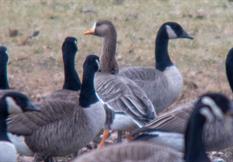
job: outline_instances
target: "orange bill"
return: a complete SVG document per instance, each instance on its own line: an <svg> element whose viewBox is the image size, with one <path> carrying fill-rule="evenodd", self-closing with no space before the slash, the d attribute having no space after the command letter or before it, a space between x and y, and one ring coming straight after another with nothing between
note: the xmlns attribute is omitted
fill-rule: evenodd
<svg viewBox="0 0 233 162"><path fill-rule="evenodd" d="M95 33L96 32L92 29L90 29L86 31L85 30L84 35L90 35Z"/></svg>

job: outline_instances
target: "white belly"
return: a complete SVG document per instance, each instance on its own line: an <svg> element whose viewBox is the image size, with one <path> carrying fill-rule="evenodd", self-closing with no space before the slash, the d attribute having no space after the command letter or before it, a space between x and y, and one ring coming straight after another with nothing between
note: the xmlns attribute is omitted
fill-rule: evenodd
<svg viewBox="0 0 233 162"><path fill-rule="evenodd" d="M9 142L3 141L1 141L0 144L0 162L17 162L17 152L13 144Z"/></svg>
<svg viewBox="0 0 233 162"><path fill-rule="evenodd" d="M113 123L111 125L111 129L115 131L123 130L127 130L131 128L136 128L138 127L132 119L133 118L131 118L127 115L122 114L118 114L116 113L114 117Z"/></svg>
<svg viewBox="0 0 233 162"><path fill-rule="evenodd" d="M18 154L26 156L31 156L35 155L33 153L29 148L25 142L24 137L22 136L17 136L10 133L8 133L8 136L10 140L15 146L18 153Z"/></svg>

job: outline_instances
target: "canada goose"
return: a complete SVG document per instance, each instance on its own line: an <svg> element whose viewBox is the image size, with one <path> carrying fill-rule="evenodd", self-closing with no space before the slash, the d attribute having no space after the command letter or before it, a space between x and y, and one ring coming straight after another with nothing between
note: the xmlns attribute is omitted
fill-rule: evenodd
<svg viewBox="0 0 233 162"><path fill-rule="evenodd" d="M127 78L118 75L118 65L115 57L116 53L116 46L117 34L114 25L109 21L104 20L94 23L93 28L83 33L89 35L94 35L99 37L103 37L103 47L100 60L100 72L97 73L95 79L95 85L97 93L100 98L107 106L110 109L114 112L115 118L113 125L115 130L127 130L129 125L136 125L136 124L140 127L147 123L155 118L156 114L153 106L151 102L141 88L136 85L133 81ZM109 134L108 130L105 130L103 141ZM123 121L121 122L116 122L118 121ZM117 120L119 118L120 120Z"/></svg>
<svg viewBox="0 0 233 162"><path fill-rule="evenodd" d="M7 48L3 46L0 46L0 67L1 65L0 72L0 89L9 89L8 79L7 72L8 56Z"/></svg>
<svg viewBox="0 0 233 162"><path fill-rule="evenodd" d="M45 99L55 99L73 101L78 101L79 97L79 93L81 86L80 80L78 75L75 69L75 56L78 50L77 43L77 39L74 37L66 37L63 43L62 48L62 54L64 66L64 80L63 89L58 90L54 92L50 95L45 97Z"/></svg>
<svg viewBox="0 0 233 162"><path fill-rule="evenodd" d="M153 144L144 142L134 142L121 144L107 147L106 149L100 150L95 150L89 153L83 155L73 161L74 162L101 162L103 161L114 162L118 161L125 162L163 162L211 162L207 155L205 151L204 140L202 137L203 129L205 124L213 122L216 120L224 120L225 117L233 115L233 107L229 100L223 95L215 93L208 93L201 96L195 105L195 109L193 110L192 114L189 119L186 127L185 136L185 150L183 155L179 152L169 147L164 146L157 144Z"/></svg>
<svg viewBox="0 0 233 162"><path fill-rule="evenodd" d="M8 61L8 51L7 47L3 46L0 46L0 97L2 97L5 93L9 92L13 92L15 90L11 90L9 85L8 78L8 73L7 69Z"/></svg>
<svg viewBox="0 0 233 162"><path fill-rule="evenodd" d="M6 121L8 117L8 115L13 114L15 114L28 111L35 111L34 107L26 96L20 93L14 92L9 92L2 96L2 97L0 100L0 162L16 162L17 160L17 152L15 147L12 143L8 136L7 131L7 125Z"/></svg>
<svg viewBox="0 0 233 162"><path fill-rule="evenodd" d="M19 93L15 90L11 89L10 88L8 81L8 73L7 69L8 61L8 51L7 47L3 46L0 46L0 97L1 97L8 93ZM14 144L16 148L18 153L21 155L25 155L29 156L33 155L33 154L27 146L24 141L24 138L19 136L12 135L11 133L7 133L8 137L13 144Z"/></svg>
<svg viewBox="0 0 233 162"><path fill-rule="evenodd" d="M40 108L40 112L27 113L21 114L16 115L9 118L8 126L8 130L12 133L19 135L24 135L26 143L35 154L35 162L38 162L44 160L45 162L52 161L52 156L61 156L65 155L70 154L77 151L88 144L92 140L93 140L100 130L104 128L104 125L106 116L104 108L102 102L99 101L96 95L94 87L94 79L95 73L99 67L99 61L98 57L94 55L89 55L86 59L83 66L84 71L83 74L83 79L80 94L79 100L79 104L72 102L67 102L59 100L48 100L44 101L41 105L37 104Z"/></svg>
<svg viewBox="0 0 233 162"><path fill-rule="evenodd" d="M168 50L168 41L171 39L185 38L190 39L194 39L188 35L186 31L176 22L165 22L160 28L157 35L155 43L155 58L156 64L155 68L145 67L129 67L121 69L119 73L121 75L129 78L136 82L144 91L152 102L157 113L161 112L163 110L173 103L180 95L182 91L183 85L183 79L182 75L177 67L173 63L170 58Z"/></svg>
<svg viewBox="0 0 233 162"><path fill-rule="evenodd" d="M146 124L144 128L140 128L132 132L133 137L134 135L139 140L141 140L153 142L153 141L157 143L158 141L177 148L179 150L183 150L183 142L181 143L176 141L177 145L174 144L175 140L167 140L163 135L165 134L156 133L155 129L156 130L161 130L165 132L173 132L180 133L179 135L177 134L179 141L182 141L182 137L185 130L185 126L193 108L193 106L196 101L197 100L193 100L188 103L181 105L178 107L167 112L163 113L155 120L147 125ZM233 118L228 117L221 121L216 121L210 124L206 125L204 130L205 144L208 151L219 150L227 148L233 146L233 139L231 138L233 135ZM233 64L233 48L228 53L226 60L226 72L229 83L232 91L233 91L233 82L232 78L233 74L232 68ZM172 135L168 133L167 135Z"/></svg>

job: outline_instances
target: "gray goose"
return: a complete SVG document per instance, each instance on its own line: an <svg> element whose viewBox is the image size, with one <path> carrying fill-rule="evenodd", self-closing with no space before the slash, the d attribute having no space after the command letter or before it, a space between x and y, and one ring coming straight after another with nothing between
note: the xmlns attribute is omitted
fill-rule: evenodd
<svg viewBox="0 0 233 162"><path fill-rule="evenodd" d="M179 150L183 150L184 146L183 145L183 134L185 130L185 126L188 119L193 109L193 105L195 104L196 100L194 100L180 106L167 112L161 113L157 119L147 125L146 124L144 128L140 128L132 132L132 136L133 136L138 140L148 141L151 142L160 143L174 147ZM221 121L216 121L210 124L206 125L204 130L205 144L208 151L211 151L225 149L233 146L233 138L232 140L233 132L233 118L228 117ZM228 80L230 87L233 92L233 47L228 53L226 60L226 72ZM168 132L173 132L172 134Z"/></svg>
<svg viewBox="0 0 233 162"><path fill-rule="evenodd" d="M228 98L223 95L215 93L207 93L199 98L191 115L189 119L186 127L185 136L185 150L183 154L172 148L164 146L158 144L154 144L143 142L135 142L119 144L108 147L102 150L94 150L91 152L83 155L74 160L73 162L104 162L102 161L113 162L119 161L122 162L211 162L207 155L204 143L204 139L202 137L204 126L213 122L216 120L224 120L225 117L233 115L233 108ZM214 104L208 105L209 102Z"/></svg>
<svg viewBox="0 0 233 162"><path fill-rule="evenodd" d="M12 133L18 135L25 135L25 141L32 151L35 152L35 162L38 162L44 160L45 162L49 162L53 161L53 156L63 156L77 151L88 144L92 140L95 138L95 137L104 126L106 116L104 108L102 102L99 101L96 95L94 87L94 79L95 73L99 67L99 60L97 56L93 55L89 55L86 59L83 66L84 70L83 75L83 79L80 94L79 100L79 104L72 102L62 100L49 100L43 101L42 105L36 104L40 108L40 112L34 112L15 115L10 117L8 121L8 130Z"/></svg>
<svg viewBox="0 0 233 162"><path fill-rule="evenodd" d="M136 82L138 86L142 88L152 102L157 113L161 112L163 110L173 103L180 95L182 91L183 85L183 79L182 75L177 67L173 63L170 58L168 50L168 41L171 39L176 39L183 38L192 39L182 27L178 23L174 22L165 22L160 28L157 34L155 45L155 60L156 64L155 68L151 67L132 67L122 68L119 73L121 75L129 78Z"/></svg>
<svg viewBox="0 0 233 162"><path fill-rule="evenodd" d="M53 100L53 99L73 101L78 101L80 92L81 84L79 77L75 69L75 57L78 50L77 43L77 39L74 37L66 37L62 45L62 54L64 66L64 79L63 88L54 92L48 96L45 97L45 99Z"/></svg>
<svg viewBox="0 0 233 162"><path fill-rule="evenodd" d="M138 86L131 80L125 77L118 75L118 65L115 57L116 53L116 46L117 34L114 25L109 21L104 20L94 23L93 28L83 33L89 35L94 35L103 38L103 44L101 56L100 61L100 72L97 73L95 79L95 85L97 93L99 97L106 105L106 107L112 111L114 115L112 120L108 127L113 130L126 130L136 125L140 127L147 123L155 118L156 114L153 105L143 90ZM106 129L104 132L104 136L99 146L102 147L105 139L109 137L109 131Z"/></svg>
<svg viewBox="0 0 233 162"><path fill-rule="evenodd" d="M14 145L10 139L7 133L7 119L10 114L15 114L30 111L37 111L33 106L29 100L26 96L20 93L16 92L6 92L0 99L0 162L17 162L17 153L16 149Z"/></svg>

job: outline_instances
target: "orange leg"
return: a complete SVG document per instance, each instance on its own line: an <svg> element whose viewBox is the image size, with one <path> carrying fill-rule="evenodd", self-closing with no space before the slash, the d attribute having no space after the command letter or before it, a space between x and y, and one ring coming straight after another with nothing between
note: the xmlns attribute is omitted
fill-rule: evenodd
<svg viewBox="0 0 233 162"><path fill-rule="evenodd" d="M130 135L126 135L126 140L127 138L128 142L134 141L134 137Z"/></svg>
<svg viewBox="0 0 233 162"><path fill-rule="evenodd" d="M105 142L108 138L109 138L110 134L109 130L104 130L102 139L101 140L99 144L98 145L99 150L100 149L104 148Z"/></svg>

